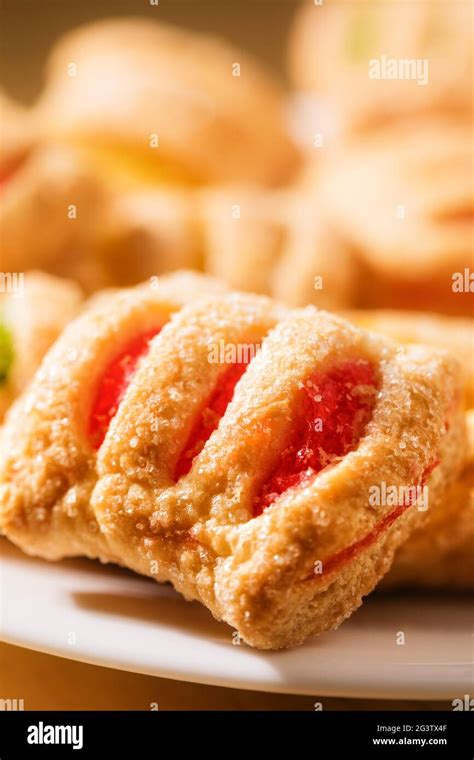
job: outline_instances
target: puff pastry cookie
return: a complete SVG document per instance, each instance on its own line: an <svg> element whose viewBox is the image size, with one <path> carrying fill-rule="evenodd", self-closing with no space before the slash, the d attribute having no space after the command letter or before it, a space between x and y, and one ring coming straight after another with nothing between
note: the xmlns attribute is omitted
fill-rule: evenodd
<svg viewBox="0 0 474 760"><path fill-rule="evenodd" d="M402 588L422 588L456 590L465 591L474 589L474 412L471 408L466 414L466 422L469 435L463 458L463 468L460 476L448 490L438 506L431 510L424 525L416 529L407 541L397 551L392 569L382 582L381 587L385 589Z"/></svg>
<svg viewBox="0 0 474 760"><path fill-rule="evenodd" d="M96 479L95 461L101 428L106 425L110 411L103 412L102 404L113 404L113 383L127 378L152 334L157 331L186 300L224 289L216 280L198 275L177 273L147 283L134 289L98 294L78 319L69 324L48 354L28 390L11 409L5 425L3 442L5 450L1 479L2 530L26 551L51 559L74 555L84 555L108 560L112 558L89 507L90 495ZM93 446L84 429L86 416L92 426L91 404L94 408ZM91 399L102 376L103 398L97 390L96 398ZM109 374L101 374L109 364ZM119 388L114 402L119 401ZM83 393L86 386L91 393Z"/></svg>
<svg viewBox="0 0 474 760"><path fill-rule="evenodd" d="M347 314L357 324L405 343L422 343L448 350L459 358L464 384L464 401L469 442L460 454L462 469L459 477L440 502L427 512L424 524L415 530L403 546L397 551L392 569L382 582L382 588L408 587L462 589L474 588L474 350L474 320L399 312L381 311L367 312L361 311Z"/></svg>
<svg viewBox="0 0 474 760"><path fill-rule="evenodd" d="M439 111L468 114L471 109L472 53L473 46L472 9L470 2L389 2L385 0L352 0L347 2L304 3L297 15L290 39L289 60L294 82L301 92L321 97L329 112L327 120L333 130L341 134L374 126L415 114Z"/></svg>
<svg viewBox="0 0 474 760"><path fill-rule="evenodd" d="M27 272L18 291L3 296L0 300L0 421L11 402L26 386L34 374L46 352L59 335L66 324L76 316L80 309L83 297L79 286L72 281L53 277L39 272Z"/></svg>
<svg viewBox="0 0 474 760"><path fill-rule="evenodd" d="M152 293L148 285L112 297L70 325L52 349L28 391L9 416L5 436L7 444L0 471L3 532L26 551L51 559L80 553L115 561L159 581L170 581L188 599L199 599L219 618L234 626L247 643L264 649L300 644L309 635L335 627L352 613L390 567L394 552L421 520L408 496L395 507L369 505L368 488L385 481L404 488L426 483L435 501L457 473L458 452L464 441L463 421L456 403L458 366L448 355L421 347L400 347L313 307L291 312L264 297L210 292L208 280L194 278L184 283L165 277ZM190 286L203 297L180 308Z"/></svg>
<svg viewBox="0 0 474 760"><path fill-rule="evenodd" d="M296 161L295 150L285 132L281 93L272 81L248 55L217 39L143 19L122 18L97 21L66 34L53 50L48 64L46 88L38 105L38 117L46 131L81 147L101 175L109 178L113 185L128 187L161 183L183 186L218 181L244 180L271 183L285 180Z"/></svg>
<svg viewBox="0 0 474 760"><path fill-rule="evenodd" d="M408 126L382 130L341 149L336 157L329 157L324 166L308 168L305 181L309 191L314 191L323 208L323 212L341 235L359 263L361 284L360 305L373 308L421 309L463 315L472 315L472 294L474 290L474 257L472 245L474 192L471 143L472 131L470 124L446 119L415 122Z"/></svg>

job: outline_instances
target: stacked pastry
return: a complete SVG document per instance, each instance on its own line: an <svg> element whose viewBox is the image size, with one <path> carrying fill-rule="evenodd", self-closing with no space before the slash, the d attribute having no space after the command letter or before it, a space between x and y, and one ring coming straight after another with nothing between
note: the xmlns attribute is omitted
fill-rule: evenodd
<svg viewBox="0 0 474 760"><path fill-rule="evenodd" d="M323 307L417 308L461 314L470 314L473 200L471 132L466 76L470 66L469 25L463 25L461 3L445 22L438 3L392 5L379 0L371 2L304 7L296 19L291 56L296 85L314 90L336 112L332 94L344 99L344 130L323 129L321 149L313 148L300 177L298 155L285 129L282 93L255 61L223 42L144 20L125 19L97 22L70 33L56 44L49 58L45 87L35 108L28 113L6 105L7 137L2 155L2 260L7 271L38 268L77 279L88 292L107 285L126 285L185 265L223 277L235 288L268 294L295 306L310 302ZM408 79L368 80L368 65L376 51L385 47L402 58L425 51L431 65L429 88ZM394 38L392 13L408 15L412 34ZM332 41L331 76L325 69L325 47L314 43L321 38ZM453 61L450 53L455 43L458 53ZM357 93L370 99L359 104ZM353 43L358 57L351 59Z"/></svg>
<svg viewBox="0 0 474 760"><path fill-rule="evenodd" d="M347 3L304 4L297 15L290 42L290 64L294 82L306 103L316 99L323 109L300 108L299 125L308 159L302 182L307 192L313 197L315 208L335 230L351 258L357 282L352 303L367 308L421 309L472 316L473 269L474 169L472 153L472 59L473 41L472 10L469 3L440 3L429 0L417 3L391 3L386 0L356 1Z"/></svg>
<svg viewBox="0 0 474 760"><path fill-rule="evenodd" d="M6 146L4 194L2 256L5 269L15 271L34 267L77 278L89 292L109 284L124 285L182 266L202 268L202 249L195 197L199 188L217 183L246 181L266 187L287 180L297 165L297 152L284 128L282 95L278 87L253 59L223 41L140 19L119 19L97 22L72 32L57 42L48 61L45 87L35 107L27 115L6 111L9 132L18 133L18 139Z"/></svg>

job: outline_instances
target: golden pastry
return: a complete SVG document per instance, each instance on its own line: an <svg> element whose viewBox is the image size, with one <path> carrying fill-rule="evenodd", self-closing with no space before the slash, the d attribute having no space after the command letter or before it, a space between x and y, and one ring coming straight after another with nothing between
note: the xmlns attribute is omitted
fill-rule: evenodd
<svg viewBox="0 0 474 760"><path fill-rule="evenodd" d="M470 113L472 106L472 58L473 40L472 7L470 2L437 2L430 0L415 2L391 2L387 0L352 0L345 2L304 3L297 14L290 39L290 66L294 83L308 100L318 97L326 107L328 128L338 135L421 113L434 112Z"/></svg>
<svg viewBox="0 0 474 760"><path fill-rule="evenodd" d="M416 588L437 590L464 591L474 589L474 413L471 409L466 415L470 437L463 461L463 469L460 476L447 491L443 499L428 513L426 522L412 533L408 540L397 550L392 568L381 584L382 589Z"/></svg>
<svg viewBox="0 0 474 760"><path fill-rule="evenodd" d="M349 616L389 568L395 551L422 519L412 500L404 495L395 507L368 503L371 487L387 481L404 491L426 485L435 501L457 476L459 448L465 444L462 416L454 400L458 392L458 363L446 354L418 346L402 348L313 307L291 312L262 296L220 293L218 284L211 296L207 279L182 281L164 278L153 292L148 285L109 298L71 324L55 345L29 389L10 414L4 435L6 444L0 467L1 520L4 533L27 552L51 559L81 554L119 562L159 581L169 580L188 599L199 599L219 618L234 626L248 644L266 649L300 644L308 635L335 627ZM195 292L205 296L178 309Z"/></svg>
<svg viewBox="0 0 474 760"><path fill-rule="evenodd" d="M151 332L158 330L185 301L224 288L218 281L198 275L177 273L153 280L137 288L94 296L93 301L78 319L69 324L48 354L40 370L26 392L11 409L4 430L5 464L3 484L0 488L2 529L27 552L51 559L78 554L109 559L104 541L90 512L89 498L96 479L94 450L84 432L85 397L81 386L86 380L93 395L104 366L113 359L111 372L126 378ZM137 334L145 336L143 345L133 345L132 357L120 354L120 347ZM97 426L105 424L100 418L101 398L97 397ZM16 475L20 460L23 464L22 477ZM10 437L15 449L10 449ZM105 380L111 385L113 377Z"/></svg>
<svg viewBox="0 0 474 760"><path fill-rule="evenodd" d="M455 355L459 362L462 374L464 389L464 404L467 409L474 408L474 319L443 316L435 314L390 310L353 310L345 312L345 316L362 328L380 333L402 343L409 344L423 344L448 351Z"/></svg>
<svg viewBox="0 0 474 760"><path fill-rule="evenodd" d="M3 272L19 274L36 268L76 278L90 291L106 284L100 265L84 249L100 212L102 196L99 184L84 168L75 151L57 144L43 142L39 139L36 122L30 111L22 109L4 97L0 97L0 104L2 111L2 137L5 131L5 139L0 155L0 255Z"/></svg>
<svg viewBox="0 0 474 760"><path fill-rule="evenodd" d="M356 324L404 343L422 343L450 351L458 359L462 372L467 428L469 433L468 444L460 454L462 469L459 477L439 502L426 512L426 522L413 533L404 545L397 551L392 569L382 582L381 588L416 587L423 588L474 589L474 350L474 320L390 311L354 311L346 315Z"/></svg>
<svg viewBox="0 0 474 760"><path fill-rule="evenodd" d="M48 64L46 86L36 111L45 131L82 148L85 160L90 160L100 175L109 179L114 187L162 184L192 185L218 181L243 180L270 183L284 180L295 164L296 153L285 131L281 93L273 82L248 55L221 40L140 18L123 18L98 21L73 31L62 38L53 50Z"/></svg>
<svg viewBox="0 0 474 760"><path fill-rule="evenodd" d="M338 231L361 267L361 289L359 305L372 308L422 309L462 315L473 315L474 271L473 237L474 175L471 145L472 129L469 123L439 119L412 123L408 126L381 130L340 150L337 156L329 157L323 166L308 167L303 183L309 192L314 192L322 205L321 212Z"/></svg>
<svg viewBox="0 0 474 760"><path fill-rule="evenodd" d="M25 388L39 366L44 355L67 323L77 315L81 306L82 296L80 288L72 281L53 277L39 272L30 272L15 278L16 287L0 298L0 421L10 402Z"/></svg>

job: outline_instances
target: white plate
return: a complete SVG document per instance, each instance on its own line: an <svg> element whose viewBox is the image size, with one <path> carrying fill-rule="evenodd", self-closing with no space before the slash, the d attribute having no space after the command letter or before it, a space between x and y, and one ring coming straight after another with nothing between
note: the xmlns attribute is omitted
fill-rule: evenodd
<svg viewBox="0 0 474 760"><path fill-rule="evenodd" d="M10 643L78 660L125 670L194 682L278 692L336 696L386 698L452 699L472 692L472 599L422 596L371 597L355 615L338 630L310 640L295 650L272 653L259 652L243 644L233 645L231 628L213 620L208 611L196 603L188 604L168 586L162 586L121 569L84 560L65 561L55 564L27 557L4 539L0 539L0 638ZM404 634L405 645L396 644L400 633Z"/></svg>

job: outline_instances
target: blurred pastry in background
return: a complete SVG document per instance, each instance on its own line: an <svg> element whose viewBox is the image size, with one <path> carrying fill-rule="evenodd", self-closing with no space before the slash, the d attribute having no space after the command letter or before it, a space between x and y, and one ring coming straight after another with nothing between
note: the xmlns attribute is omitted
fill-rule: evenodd
<svg viewBox="0 0 474 760"><path fill-rule="evenodd" d="M23 272L35 267L78 279L90 290L102 285L98 263L89 258L84 261L86 241L95 224L100 207L101 195L100 186L83 166L75 153L66 147L40 140L36 123L31 112L14 103L4 95L0 95L2 146L0 152L0 258L4 272Z"/></svg>
<svg viewBox="0 0 474 760"><path fill-rule="evenodd" d="M465 407L468 446L460 453L463 463L460 475L448 489L443 499L439 501L430 509L429 494L425 521L397 551L392 568L381 584L382 589L409 588L420 588L462 590L474 589L474 320L470 319L391 311L361 311L346 312L346 317L361 327L392 338L404 344L421 343L449 351L457 357L463 372L464 384L464 398L459 401Z"/></svg>
<svg viewBox="0 0 474 760"><path fill-rule="evenodd" d="M313 197L289 189L272 191L242 185L217 188L201 192L200 201L200 217L203 229L204 268L210 273L225 279L232 288L270 295L292 306L297 306L312 303L324 308L341 308L353 303L356 281L354 263L346 249L321 217Z"/></svg>
<svg viewBox="0 0 474 760"><path fill-rule="evenodd" d="M195 215L193 190L211 183L242 180L269 185L287 180L298 164L298 155L285 129L282 95L274 81L250 57L223 41L147 20L122 18L95 22L66 34L54 47L49 58L45 88L33 112L43 141L52 141L71 153L83 172L99 185L104 196L100 216L94 216L85 265L96 285L90 289L82 271L76 276L89 290L114 285L130 285L157 274L182 267L202 268L201 241Z"/></svg>
<svg viewBox="0 0 474 760"><path fill-rule="evenodd" d="M67 323L79 313L83 299L83 294L79 286L73 281L33 271L24 274L15 291L2 294L0 301L0 422L13 399L26 387L40 364L45 353L60 334Z"/></svg>
<svg viewBox="0 0 474 760"><path fill-rule="evenodd" d="M240 290L266 294L270 294L272 273L277 262L284 235L284 225L279 213L279 205L275 195L248 185L235 185L206 190L201 193L199 215L202 223L203 235L204 266L206 270L228 282L231 287Z"/></svg>
<svg viewBox="0 0 474 760"><path fill-rule="evenodd" d="M306 118L311 121L315 115L310 103L322 100L327 110L327 122L334 133L341 136L354 130L364 129L411 115L437 111L468 114L472 108L471 90L473 37L472 6L469 1L425 0L414 2L391 2L387 0L356 0L316 4L307 0L297 14L290 37L289 62L293 81L301 95L307 99Z"/></svg>
<svg viewBox="0 0 474 760"><path fill-rule="evenodd" d="M197 215L194 192L188 189L158 187L154 188L145 188L112 195L105 209L95 240L96 254L102 264L108 280L118 286L135 284L151 276L182 268L202 269L202 257L200 233Z"/></svg>
<svg viewBox="0 0 474 760"><path fill-rule="evenodd" d="M316 194L330 223L344 239L361 268L361 289L359 305L372 308L421 309L461 315L472 315L472 294L474 198L472 142L472 128L470 122L439 118L423 119L377 131L366 137L347 144L321 164L307 166L302 184L308 191Z"/></svg>
<svg viewBox="0 0 474 760"><path fill-rule="evenodd" d="M62 37L53 49L48 62L46 85L37 107L37 116L45 132L81 150L85 160L115 188L157 184L186 186L240 180L268 184L285 181L294 169L297 161L296 152L285 130L281 92L273 81L250 56L218 39L140 18L105 19L79 28Z"/></svg>

